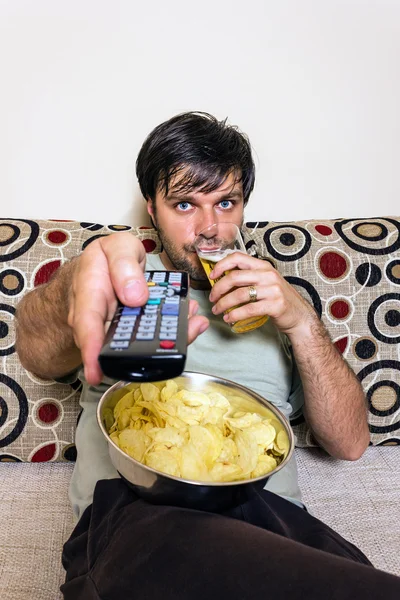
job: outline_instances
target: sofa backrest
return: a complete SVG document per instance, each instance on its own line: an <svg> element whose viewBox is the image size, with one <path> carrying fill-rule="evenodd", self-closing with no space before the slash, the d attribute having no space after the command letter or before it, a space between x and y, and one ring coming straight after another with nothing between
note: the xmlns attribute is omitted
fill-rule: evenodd
<svg viewBox="0 0 400 600"><path fill-rule="evenodd" d="M336 346L360 379L368 399L371 444L400 444L399 348L400 330L400 221L396 218L384 218L277 223L269 222L247 223L242 230L248 252L271 261L280 272L313 306L324 322ZM80 381L70 385L41 380L21 367L15 351L15 308L23 294L48 280L62 263L79 254L93 239L126 229L140 238L148 252L160 252L160 245L156 231L150 228L95 224L73 221L39 221L16 219L0 219L0 402L0 461L75 460L74 434L79 410ZM300 445L311 445L315 443L301 417L294 426Z"/></svg>

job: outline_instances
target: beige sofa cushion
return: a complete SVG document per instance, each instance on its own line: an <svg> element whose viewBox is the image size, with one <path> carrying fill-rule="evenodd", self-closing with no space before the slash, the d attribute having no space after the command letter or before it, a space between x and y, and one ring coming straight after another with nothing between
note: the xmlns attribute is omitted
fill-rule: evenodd
<svg viewBox="0 0 400 600"><path fill-rule="evenodd" d="M72 512L66 495L72 470L71 464L1 464L0 469L0 595L1 600L58 600L62 597L58 589L64 578L61 556L63 542L69 537L73 527ZM362 550L377 568L400 576L399 529L397 514L400 501L400 465L397 448L376 448L369 448L359 462L346 462L332 459L319 449L296 449L299 472L299 479L304 501L313 515L321 519Z"/></svg>

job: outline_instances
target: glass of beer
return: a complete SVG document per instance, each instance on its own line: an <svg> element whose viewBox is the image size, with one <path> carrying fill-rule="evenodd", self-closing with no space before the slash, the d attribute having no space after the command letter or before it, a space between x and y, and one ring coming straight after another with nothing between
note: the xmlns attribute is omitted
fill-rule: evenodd
<svg viewBox="0 0 400 600"><path fill-rule="evenodd" d="M195 249L204 270L212 287L220 278L214 280L210 278L210 273L213 269L215 264L230 254L236 252L242 252L246 254L246 249L239 229L236 224L230 223L215 223L201 231L197 236L194 242ZM261 326L268 320L268 315L251 317L230 324L232 331L236 333L242 333L253 330ZM229 309L225 314L238 307L243 305L239 305ZM225 271L223 276L229 273L229 271ZM237 288L232 288L232 291Z"/></svg>

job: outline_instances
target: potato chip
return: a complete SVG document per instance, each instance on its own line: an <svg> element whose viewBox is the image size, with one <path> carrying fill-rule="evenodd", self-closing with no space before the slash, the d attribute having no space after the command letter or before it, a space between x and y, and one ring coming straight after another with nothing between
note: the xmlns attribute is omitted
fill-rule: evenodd
<svg viewBox="0 0 400 600"><path fill-rule="evenodd" d="M147 402L155 402L159 400L160 398L160 391L154 384L150 383L144 383L140 385L140 390L143 396L143 399Z"/></svg>
<svg viewBox="0 0 400 600"><path fill-rule="evenodd" d="M115 431L110 434L111 441L112 440L118 447L119 445L119 433L116 431Z"/></svg>
<svg viewBox="0 0 400 600"><path fill-rule="evenodd" d="M279 431L276 437L274 445L274 449L281 454L285 454L288 452L289 448L289 441L287 436L283 429Z"/></svg>
<svg viewBox="0 0 400 600"><path fill-rule="evenodd" d="M219 482L217 481L225 482L234 481L243 478L243 472L241 468L238 464L226 462L216 462L210 471L210 476L212 481Z"/></svg>
<svg viewBox="0 0 400 600"><path fill-rule="evenodd" d="M108 432L112 427L113 427L115 419L114 418L113 410L109 407L108 407L104 409L103 417L104 423L104 424Z"/></svg>
<svg viewBox="0 0 400 600"><path fill-rule="evenodd" d="M261 417L254 413L236 412L231 418L227 417L226 422L229 428L233 431L237 429L242 429L261 422Z"/></svg>
<svg viewBox="0 0 400 600"><path fill-rule="evenodd" d="M213 426L203 427L198 425L189 427L189 431L190 441L205 464L209 470L220 454L222 447L222 433L215 427L216 431L210 428Z"/></svg>
<svg viewBox="0 0 400 600"><path fill-rule="evenodd" d="M224 409L219 408L214 406L211 406L202 420L200 424L205 425L209 423L217 426L223 431L224 427L223 418L225 413Z"/></svg>
<svg viewBox="0 0 400 600"><path fill-rule="evenodd" d="M231 407L229 402L227 398L220 393L218 392L209 392L208 396L210 400L211 406L213 406L223 410L224 412L229 411Z"/></svg>
<svg viewBox="0 0 400 600"><path fill-rule="evenodd" d="M209 476L207 468L204 462L196 450L193 444L190 442L181 448L180 472L182 478L193 480L205 481L209 480Z"/></svg>
<svg viewBox="0 0 400 600"><path fill-rule="evenodd" d="M139 401L143 400L143 395L140 389L141 388L137 388L134 392L134 399L135 403Z"/></svg>
<svg viewBox="0 0 400 600"><path fill-rule="evenodd" d="M260 413L254 412L254 405L247 399L231 393L222 386L208 386L204 391L180 389L174 379L162 382L138 384L129 384L113 394L110 407L104 410L104 422L112 440L123 451L135 459L154 469L169 475L195 481L230 482L269 475L278 466L289 452L289 439L283 426L267 408L260 406Z"/></svg>
<svg viewBox="0 0 400 600"><path fill-rule="evenodd" d="M180 447L187 442L189 437L185 431L174 428L176 427L167 426L165 428L155 427L148 430L148 434L151 439L156 443L161 443L171 447L171 446Z"/></svg>
<svg viewBox="0 0 400 600"><path fill-rule="evenodd" d="M161 400L165 402L169 400L172 396L178 392L178 387L174 380L167 380L165 385L161 390Z"/></svg>
<svg viewBox="0 0 400 600"><path fill-rule="evenodd" d="M260 453L264 453L273 443L275 438L276 433L274 428L266 421L249 426L247 430L254 436L259 447Z"/></svg>
<svg viewBox="0 0 400 600"><path fill-rule="evenodd" d="M250 476L250 474L256 467L258 459L258 449L256 440L251 433L246 430L238 430L235 434L234 439L238 452L237 463L242 469L244 477Z"/></svg>
<svg viewBox="0 0 400 600"><path fill-rule="evenodd" d="M148 466L157 470L173 476L180 477L180 451L176 448L172 447L167 449L164 445L163 447L151 452L147 453L145 459L145 464Z"/></svg>
<svg viewBox="0 0 400 600"><path fill-rule="evenodd" d="M231 438L223 437L223 444L221 452L217 459L220 462L226 462L228 463L237 461L238 450L235 441Z"/></svg>
<svg viewBox="0 0 400 600"><path fill-rule="evenodd" d="M257 465L251 473L251 477L254 478L259 477L268 473L274 470L277 466L277 461L272 457L265 454L258 457Z"/></svg>
<svg viewBox="0 0 400 600"><path fill-rule="evenodd" d="M117 420L120 414L124 409L132 407L135 401L133 392L128 392L130 393L125 394L117 403L114 409L114 418Z"/></svg>
<svg viewBox="0 0 400 600"><path fill-rule="evenodd" d="M138 461L142 461L147 446L149 442L148 436L141 430L125 429L119 433L118 439L119 447L133 458Z"/></svg>

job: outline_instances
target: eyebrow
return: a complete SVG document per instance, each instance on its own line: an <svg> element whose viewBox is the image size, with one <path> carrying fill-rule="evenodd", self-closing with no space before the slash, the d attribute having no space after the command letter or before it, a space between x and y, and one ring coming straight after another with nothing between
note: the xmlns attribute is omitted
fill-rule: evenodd
<svg viewBox="0 0 400 600"><path fill-rule="evenodd" d="M193 195L183 194L184 195L175 194L171 194L166 196L164 200L167 203L176 201L179 202L195 202L195 199ZM218 200L218 202L229 199L243 199L243 194L238 190L232 190L231 192L227 192L221 196Z"/></svg>

